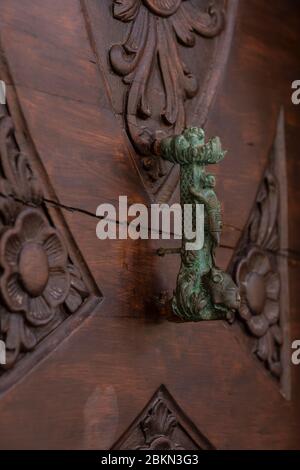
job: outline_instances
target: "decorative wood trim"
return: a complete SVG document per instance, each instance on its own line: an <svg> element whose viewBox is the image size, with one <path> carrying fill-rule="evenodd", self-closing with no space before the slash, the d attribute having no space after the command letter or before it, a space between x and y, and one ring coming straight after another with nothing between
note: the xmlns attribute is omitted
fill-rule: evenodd
<svg viewBox="0 0 300 470"><path fill-rule="evenodd" d="M145 408L125 433L112 448L114 450L200 450L213 449L213 447L205 437L200 433L189 419L184 414L166 388L162 385L157 391Z"/></svg>
<svg viewBox="0 0 300 470"><path fill-rule="evenodd" d="M276 135L268 166L266 170L247 226L242 237L237 251L233 260L232 267L241 295L241 306L239 312L239 321L245 327L245 331L250 339L251 347L256 356L265 366L281 385L281 391L286 398L290 397L289 337L288 314L289 310L288 248L288 221L286 167L284 127L284 113L281 109L277 127Z"/></svg>
<svg viewBox="0 0 300 470"><path fill-rule="evenodd" d="M0 367L0 391L4 391L17 381L43 357L59 344L59 342L71 332L71 328L75 327L92 312L101 299L101 295L87 279L83 278L81 268L74 255L75 249L68 249L72 243L70 235L66 231L66 226L57 227L44 201L42 188L31 167L28 157L20 147L14 123L6 105L0 105L0 282L0 339L6 343L6 364Z"/></svg>

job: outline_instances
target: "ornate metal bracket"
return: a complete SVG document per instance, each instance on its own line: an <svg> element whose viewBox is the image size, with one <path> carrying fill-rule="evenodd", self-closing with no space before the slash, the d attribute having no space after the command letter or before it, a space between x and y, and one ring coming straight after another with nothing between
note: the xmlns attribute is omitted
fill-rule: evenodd
<svg viewBox="0 0 300 470"><path fill-rule="evenodd" d="M182 319L186 321L193 321L227 319L231 321L234 317L233 312L239 307L240 299L238 289L229 275L215 266L215 250L219 243L221 231L221 207L214 190L215 184L214 176L205 172L205 165L217 163L224 158L225 153L222 149L220 139L215 137L205 143L205 135L203 129L191 127L187 129L180 135L163 139L160 144L160 154L162 158L180 165L181 204L192 204L192 220L185 218L182 229L188 224L196 231L196 207L199 203L204 205L204 243L202 248L197 250L186 250L186 244L189 240L185 238L185 229L183 231L181 255L181 265L177 280L177 286L172 301L173 312Z"/></svg>

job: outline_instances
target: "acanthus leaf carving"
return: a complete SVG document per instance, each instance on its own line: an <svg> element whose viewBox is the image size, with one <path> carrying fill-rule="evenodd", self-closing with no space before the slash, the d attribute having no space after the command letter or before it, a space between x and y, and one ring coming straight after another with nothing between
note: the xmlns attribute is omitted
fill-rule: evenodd
<svg viewBox="0 0 300 470"><path fill-rule="evenodd" d="M198 93L200 84L195 74L187 66L182 59L178 45L193 48L196 42L196 34L205 38L214 38L223 30L225 23L225 16L221 7L210 6L205 12L189 0L114 0L113 7L114 17L122 22L131 23L129 34L123 44L113 45L110 50L110 60L113 71L123 78L123 82L128 88L125 100L124 118L129 136L136 150L142 157L142 164L148 175L155 182L166 174L165 164L156 155L156 142L171 134L180 134L186 126L186 114L185 103ZM154 104L157 91L153 81L154 76L158 77L161 92L160 105Z"/></svg>
<svg viewBox="0 0 300 470"><path fill-rule="evenodd" d="M157 398L152 407L148 412L144 419L141 421L140 425L144 435L145 441L144 445L138 447L138 450L185 450L174 438L173 433L178 424L176 417L169 409L163 398Z"/></svg>
<svg viewBox="0 0 300 470"><path fill-rule="evenodd" d="M212 449L213 447L203 435L194 426L191 426L190 421L186 418L164 386L161 386L154 395L146 407L125 434L113 447L114 450L146 450L150 451L159 450L199 450Z"/></svg>

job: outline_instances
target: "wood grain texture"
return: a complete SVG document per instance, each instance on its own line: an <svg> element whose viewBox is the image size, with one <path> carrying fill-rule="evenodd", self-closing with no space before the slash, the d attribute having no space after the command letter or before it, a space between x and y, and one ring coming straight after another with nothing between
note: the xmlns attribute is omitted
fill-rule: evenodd
<svg viewBox="0 0 300 470"><path fill-rule="evenodd" d="M103 302L88 319L17 384L0 397L0 421L1 448L32 448L89 449L110 448L139 415L159 387L164 384L184 414L218 449L288 449L300 447L300 393L299 368L291 366L292 399L288 403L280 394L277 385L251 354L244 337L237 328L231 328L219 322L198 325L177 323L166 317L163 302L163 292L172 292L179 263L177 255L159 260L154 251L170 242L121 240L100 242L96 237L95 207L104 202L116 202L120 194L127 194L130 202L151 203L134 163L136 158L113 102L119 96L109 91L106 78L107 56L110 44L103 42L102 57L95 56L79 0L43 2L36 0L1 0L1 54L6 60L5 70L0 69L8 84L9 108L17 127L24 128L24 138L35 149L31 165L41 175L45 197L73 209L59 209L48 203L48 209L67 229L81 263L86 265L94 282L104 295ZM265 2L258 0L240 0L236 29L228 62L206 125L207 135L220 135L229 155L215 172L218 182L218 196L223 202L225 225L218 260L222 267L227 267L253 207L274 139L279 109L283 105L286 112L286 147L288 170L290 236L289 241L290 313L291 340L300 338L299 297L299 206L298 161L299 111L290 102L290 85L299 73L298 47L300 36L298 25L299 9L292 0ZM198 117L188 108L188 124L197 124ZM116 40L122 42L124 30L115 25ZM111 11L104 9L102 22L106 23L108 12L113 23ZM116 90L119 77L110 77ZM171 201L179 200L176 190ZM27 423L26 429L19 423Z"/></svg>

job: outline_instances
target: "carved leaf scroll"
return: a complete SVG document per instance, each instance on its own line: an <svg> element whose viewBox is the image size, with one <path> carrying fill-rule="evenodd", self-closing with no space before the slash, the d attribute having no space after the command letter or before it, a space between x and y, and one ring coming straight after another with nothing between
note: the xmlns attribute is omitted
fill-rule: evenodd
<svg viewBox="0 0 300 470"><path fill-rule="evenodd" d="M168 135L181 133L187 124L185 103L192 98L199 92L203 92L196 74L188 67L183 59L178 45L193 49L196 43L196 35L206 38L214 38L223 30L225 23L225 18L221 4L203 7L203 2L199 4L189 0L113 0L113 14L116 19L130 24L129 33L122 44L113 45L110 50L110 61L113 71L122 77L127 89L125 101L124 117L129 136L136 150L142 157L142 165L153 182L166 174L166 169L160 159L154 156L155 152L155 142ZM197 54L201 54L201 50L197 50Z"/></svg>
<svg viewBox="0 0 300 470"><path fill-rule="evenodd" d="M163 385L161 386L152 398L146 407L126 433L113 447L113 449L122 450L204 450L213 448L203 435L195 429L185 417Z"/></svg>
<svg viewBox="0 0 300 470"><path fill-rule="evenodd" d="M14 124L5 105L0 105L0 112L0 310L0 339L4 341L6 346L6 364L1 367L0 376L4 375L5 370L11 369L23 357L31 351L36 350L43 339L70 316L75 314L90 302L93 296L89 287L82 278L80 270L75 264L70 254L62 232L55 227L44 203L42 189L31 168L27 157L19 147L16 137Z"/></svg>

